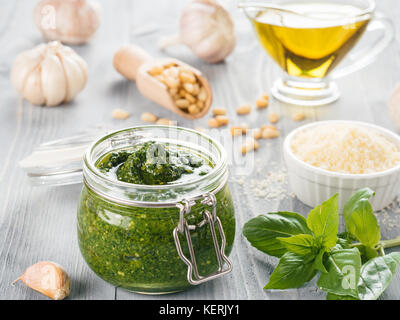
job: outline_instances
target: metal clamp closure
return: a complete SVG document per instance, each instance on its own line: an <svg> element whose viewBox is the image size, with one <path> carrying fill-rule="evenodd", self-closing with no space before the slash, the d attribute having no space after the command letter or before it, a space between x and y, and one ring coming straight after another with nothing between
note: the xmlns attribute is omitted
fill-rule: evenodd
<svg viewBox="0 0 400 320"><path fill-rule="evenodd" d="M217 201L215 195L211 193L206 193L200 197L201 201L201 204L209 206L211 208L211 212L207 209L202 212L203 220L196 225L189 225L185 217L186 214L190 213L191 209L196 203L195 199L181 201L175 205L180 209L180 214L178 226L173 231L173 235L178 253L183 262L188 266L187 277L188 282L193 285L197 285L216 278L231 272L232 268L232 264L225 253L226 239L221 222L216 213L216 209ZM196 259L192 242L190 232L202 227L207 224L210 226L211 233L218 263L218 270L211 274L203 276L199 274ZM179 238L179 233L185 235L189 249L190 259L184 255ZM221 238L221 244L218 243L215 227L216 224ZM226 264L226 268L224 270L224 264Z"/></svg>

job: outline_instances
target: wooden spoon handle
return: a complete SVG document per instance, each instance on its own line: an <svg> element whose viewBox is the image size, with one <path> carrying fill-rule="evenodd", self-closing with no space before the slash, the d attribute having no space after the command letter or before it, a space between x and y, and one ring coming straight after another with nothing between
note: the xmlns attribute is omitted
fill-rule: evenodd
<svg viewBox="0 0 400 320"><path fill-rule="evenodd" d="M146 51L139 47L131 44L120 47L117 51L114 56L113 63L116 70L125 77L130 80L135 81L136 79L137 72L140 66L145 63L154 60Z"/></svg>

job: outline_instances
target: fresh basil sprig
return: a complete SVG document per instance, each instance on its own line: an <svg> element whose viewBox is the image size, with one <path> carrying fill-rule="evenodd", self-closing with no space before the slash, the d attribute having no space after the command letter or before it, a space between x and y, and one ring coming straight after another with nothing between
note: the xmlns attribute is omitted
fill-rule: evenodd
<svg viewBox="0 0 400 320"><path fill-rule="evenodd" d="M279 212L264 214L250 220L244 225L243 234L252 245L266 254L281 258L264 289L281 289L296 288L311 280L318 274L319 278L317 284L320 289L327 292L327 300L368 300L377 299L384 291L390 283L400 261L400 251L385 255L383 249L400 245L400 238L380 241L381 237L379 225L369 201L374 192L366 187L353 194L344 206L343 214L346 226L346 231L338 234L339 221L338 198L337 194L310 211L306 219L299 214L291 212Z"/></svg>

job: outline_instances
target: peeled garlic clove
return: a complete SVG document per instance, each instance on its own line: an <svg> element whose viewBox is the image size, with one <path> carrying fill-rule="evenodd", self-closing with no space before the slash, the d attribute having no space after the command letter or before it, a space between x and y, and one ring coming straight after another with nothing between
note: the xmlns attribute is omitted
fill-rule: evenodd
<svg viewBox="0 0 400 320"><path fill-rule="evenodd" d="M53 106L72 100L85 86L87 81L87 66L85 61L70 48L62 45L58 41L51 42L46 45L42 44L18 55L15 60L11 72L11 80L18 93L33 104Z"/></svg>
<svg viewBox="0 0 400 320"><path fill-rule="evenodd" d="M70 280L67 274L61 266L53 262L47 261L42 261L44 262L39 262L27 268L24 274L13 282L22 281L26 285L31 288L41 293L54 300L61 300L68 296L70 292Z"/></svg>
<svg viewBox="0 0 400 320"><path fill-rule="evenodd" d="M400 83L398 83L395 88L390 99L389 104L389 110L390 116L393 121L400 130Z"/></svg>
<svg viewBox="0 0 400 320"><path fill-rule="evenodd" d="M100 4L94 0L43 0L39 2L34 11L34 19L37 26L41 31L45 39L50 40L59 40L67 44L81 44L85 43L91 38L98 28L100 23Z"/></svg>
<svg viewBox="0 0 400 320"><path fill-rule="evenodd" d="M178 42L185 44L193 51L193 53L203 60L209 63L216 63L224 60L233 50L235 46L236 40L233 21L228 11L214 1L210 0L195 0L188 4L182 11L180 19L180 29L179 36L175 36L162 39L160 43L161 48L165 48Z"/></svg>

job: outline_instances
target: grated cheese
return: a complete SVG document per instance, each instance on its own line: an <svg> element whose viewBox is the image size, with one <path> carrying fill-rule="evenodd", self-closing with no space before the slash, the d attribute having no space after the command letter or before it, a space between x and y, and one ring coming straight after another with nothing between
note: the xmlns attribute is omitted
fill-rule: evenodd
<svg viewBox="0 0 400 320"><path fill-rule="evenodd" d="M394 167L400 164L400 148L384 136L372 130L356 125L332 124L327 125L325 124L301 131L292 139L291 144L292 151L298 158L311 165L327 170L336 172L356 174L365 174L383 171Z"/></svg>

